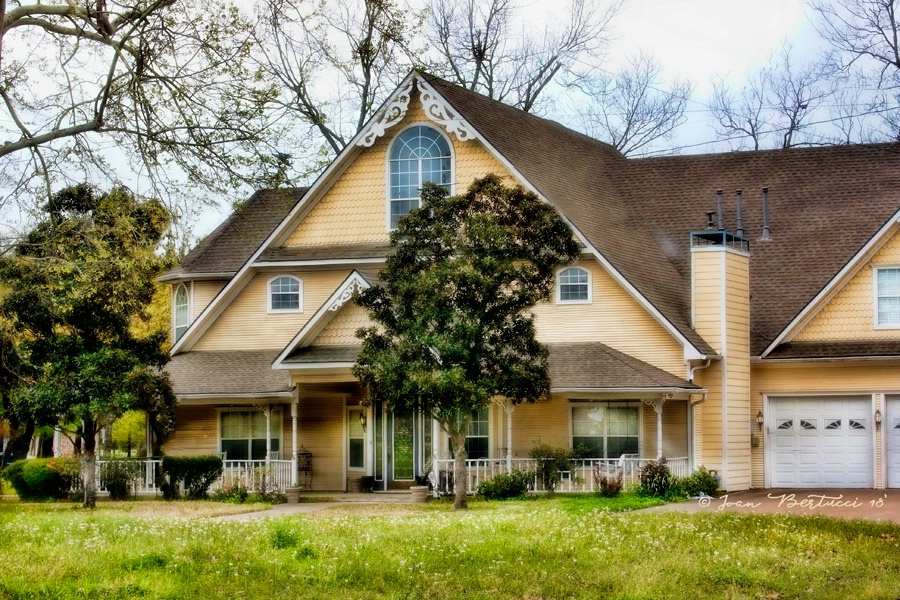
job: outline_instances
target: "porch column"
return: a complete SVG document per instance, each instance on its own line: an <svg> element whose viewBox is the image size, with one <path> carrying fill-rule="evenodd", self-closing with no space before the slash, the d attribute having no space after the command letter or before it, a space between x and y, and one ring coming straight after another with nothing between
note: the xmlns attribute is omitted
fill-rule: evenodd
<svg viewBox="0 0 900 600"><path fill-rule="evenodd" d="M299 391L295 388L291 405L292 431L291 475L291 486L295 488L298 484L298 413Z"/></svg>
<svg viewBox="0 0 900 600"><path fill-rule="evenodd" d="M663 457L662 448L662 418L663 406L666 401L672 399L672 394L664 394L659 397L649 400L645 399L644 402L649 405L652 406L657 416L657 460Z"/></svg>
<svg viewBox="0 0 900 600"><path fill-rule="evenodd" d="M263 409L266 420L266 452L265 459L266 473L269 474L271 446L271 404L266 404Z"/></svg>
<svg viewBox="0 0 900 600"><path fill-rule="evenodd" d="M515 407L511 400L507 399L503 404L503 408L507 418L506 435L507 439L506 456L507 473L512 473L512 414Z"/></svg>
<svg viewBox="0 0 900 600"><path fill-rule="evenodd" d="M149 412L145 412L145 440L146 448L145 453L147 458L153 458L153 449L152 445L153 435L151 424L151 418Z"/></svg>

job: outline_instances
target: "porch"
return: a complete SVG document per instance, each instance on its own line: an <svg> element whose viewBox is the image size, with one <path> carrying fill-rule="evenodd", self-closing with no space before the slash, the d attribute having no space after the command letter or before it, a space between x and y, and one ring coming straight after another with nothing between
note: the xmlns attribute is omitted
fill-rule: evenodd
<svg viewBox="0 0 900 600"><path fill-rule="evenodd" d="M625 488L638 484L641 467L656 458L625 457L617 459L572 459L570 470L560 470L553 489L542 475L546 461L534 459L477 459L467 460L467 489L470 494L476 493L479 484L500 474L512 471L524 471L532 474L532 491L539 492L592 493L598 490L595 475L604 474L614 476L621 471ZM285 491L292 484L293 460L271 460L223 460L223 475L211 486L211 491L240 484L251 492ZM136 495L157 494L159 490L161 459L132 459L135 471L131 492ZM428 473L433 495L452 494L455 490L453 474L454 464L453 459L434 459L432 471ZM673 475L681 477L690 475L691 470L687 456L667 459L667 463ZM104 468L110 461L97 460L98 491L105 491Z"/></svg>
<svg viewBox="0 0 900 600"><path fill-rule="evenodd" d="M596 475L614 476L621 471L625 489L639 484L640 468L648 462L655 462L657 458L644 458L624 456L617 459L590 458L586 459L572 459L570 463L571 469L557 471L551 481L544 477L546 460L526 459L501 460L495 459L478 459L466 461L467 475L467 491L473 495L481 482L490 480L500 474L516 471L523 471L531 474L531 490L538 492L591 493L598 491ZM454 493L455 489L453 476L454 464L453 459L441 459L433 461L433 471L429 475L435 495ZM691 474L690 463L688 457L667 458L667 465L674 476L685 477Z"/></svg>

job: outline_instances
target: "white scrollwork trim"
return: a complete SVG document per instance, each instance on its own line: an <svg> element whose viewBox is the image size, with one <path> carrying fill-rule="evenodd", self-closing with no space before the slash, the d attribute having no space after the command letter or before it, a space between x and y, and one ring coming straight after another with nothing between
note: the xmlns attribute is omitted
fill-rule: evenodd
<svg viewBox="0 0 900 600"><path fill-rule="evenodd" d="M448 133L455 135L459 141L468 141L477 138L477 134L467 122L454 116L453 112L446 106L441 98L433 88L421 79L417 80L422 106L429 119L443 127Z"/></svg>
<svg viewBox="0 0 900 600"><path fill-rule="evenodd" d="M387 130L401 121L406 115L411 98L414 78L410 78L405 86L398 91L381 113L378 119L371 124L357 143L358 146L371 147L379 137L384 136Z"/></svg>
<svg viewBox="0 0 900 600"><path fill-rule="evenodd" d="M349 283L346 289L344 289L338 298L329 306L329 310L334 312L340 309L346 302L350 300L355 293L363 291L365 287L359 280L354 280Z"/></svg>

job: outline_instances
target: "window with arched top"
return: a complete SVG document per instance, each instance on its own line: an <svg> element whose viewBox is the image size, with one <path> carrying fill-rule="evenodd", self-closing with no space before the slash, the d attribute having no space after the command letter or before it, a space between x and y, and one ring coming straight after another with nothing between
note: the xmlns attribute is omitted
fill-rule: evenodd
<svg viewBox="0 0 900 600"><path fill-rule="evenodd" d="M419 206L421 185L425 182L434 182L446 188L449 193L452 176L452 160L450 144L440 132L428 126L418 125L404 130L393 140L389 154L389 228L395 229L400 219Z"/></svg>
<svg viewBox="0 0 900 600"><path fill-rule="evenodd" d="M283 275L270 280L268 285L269 295L269 312L302 312L302 281L296 277Z"/></svg>
<svg viewBox="0 0 900 600"><path fill-rule="evenodd" d="M568 267L559 271L557 275L557 303L587 303L591 302L591 288L590 273L585 269L578 267Z"/></svg>
<svg viewBox="0 0 900 600"><path fill-rule="evenodd" d="M186 331L190 323L190 296L188 288L186 284L182 283L176 287L173 300L173 321L174 341L177 342Z"/></svg>

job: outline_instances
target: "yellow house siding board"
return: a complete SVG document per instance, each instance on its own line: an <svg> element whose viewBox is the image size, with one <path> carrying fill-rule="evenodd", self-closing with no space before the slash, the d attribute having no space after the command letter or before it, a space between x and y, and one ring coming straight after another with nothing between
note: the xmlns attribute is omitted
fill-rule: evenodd
<svg viewBox="0 0 900 600"><path fill-rule="evenodd" d="M193 284L193 296L192 313L191 317L192 321L198 317L200 313L204 310L219 292L223 289L225 282L221 281L195 281Z"/></svg>
<svg viewBox="0 0 900 600"><path fill-rule="evenodd" d="M623 288L593 260L581 260L575 264L591 273L592 293L592 302L588 304L556 304L555 298L532 308L540 342L548 344L574 342L600 342L680 377L685 375L682 346Z"/></svg>
<svg viewBox="0 0 900 600"><path fill-rule="evenodd" d="M663 450L662 456L669 458L684 457L688 456L687 421L687 402L679 400L664 402L662 416ZM642 457L656 458L657 454L657 415L653 407L645 404L642 408Z"/></svg>
<svg viewBox="0 0 900 600"><path fill-rule="evenodd" d="M571 446L571 429L570 404L568 400L554 395L549 401L530 404L523 404L516 407L512 415L513 447L513 457L527 458L532 447L539 443L548 444L552 446L567 448ZM496 445L505 446L505 439Z"/></svg>
<svg viewBox="0 0 900 600"><path fill-rule="evenodd" d="M174 456L190 456L218 454L218 442L217 409L212 406L197 406L193 407L179 406L175 410L175 419L178 426L173 434L164 442L163 447L166 454Z"/></svg>
<svg viewBox="0 0 900 600"><path fill-rule="evenodd" d="M387 158L391 140L410 124L429 124L446 135L442 127L430 121L422 109L417 94L410 103L410 108L402 122L392 128L371 147L364 150L317 203L286 241L286 247L388 242L387 213L388 205L386 184L388 169ZM461 142L453 135L447 135L451 145L454 161L453 193L463 193L474 179L494 172L512 183L511 174L477 141Z"/></svg>
<svg viewBox="0 0 900 600"><path fill-rule="evenodd" d="M900 235L894 235L847 284L836 293L792 340L797 341L872 340L895 339L900 335L897 329L875 329L874 267L900 265Z"/></svg>
<svg viewBox="0 0 900 600"><path fill-rule="evenodd" d="M302 272L290 271L266 273L258 273L237 298L236 297L193 348L198 351L244 349L242 350L281 349L288 343L348 275L348 270ZM302 313L268 313L268 281L281 274L294 275L303 281Z"/></svg>
<svg viewBox="0 0 900 600"><path fill-rule="evenodd" d="M344 430L345 424L344 415L345 405L343 396L314 396L301 398L298 409L298 435L300 442L312 455L312 489L317 490L344 490Z"/></svg>
<svg viewBox="0 0 900 600"><path fill-rule="evenodd" d="M347 302L338 312L314 340L313 345L356 345L361 343L355 334L359 328L371 325L365 310L351 302Z"/></svg>

